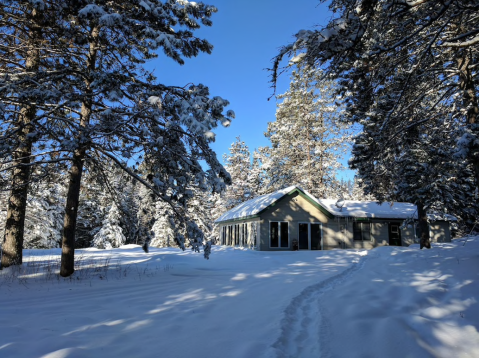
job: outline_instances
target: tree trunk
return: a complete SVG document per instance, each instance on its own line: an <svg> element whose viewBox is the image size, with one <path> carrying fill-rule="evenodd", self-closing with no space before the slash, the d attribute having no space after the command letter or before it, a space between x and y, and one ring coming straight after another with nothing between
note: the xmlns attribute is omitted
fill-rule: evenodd
<svg viewBox="0 0 479 358"><path fill-rule="evenodd" d="M78 147L75 151L73 156L68 189L64 220L64 227L62 241L62 251L60 276L67 277L74 273L74 258L75 236L77 218L82 175L84 160L89 144L84 138L90 136L85 132L78 135ZM91 79L87 76L85 95L82 102L80 126L86 128L89 124L93 106L91 84ZM97 51L97 41L99 34L99 28L93 28L91 34L91 40L87 65L87 69L89 73L95 71Z"/></svg>
<svg viewBox="0 0 479 358"><path fill-rule="evenodd" d="M422 202L418 202L420 203L417 203L418 215L418 226L420 238L420 249L424 248L425 247L429 249L431 247L429 231L429 227L427 219L427 213Z"/></svg>
<svg viewBox="0 0 479 358"><path fill-rule="evenodd" d="M468 126L471 130L473 135L476 140L470 145L468 155L474 168L476 188L479 188L479 125L477 121L477 118L479 114L479 108L476 90L475 91L474 80L470 67L473 63L471 52L467 49L457 61L458 66L460 83L459 84L460 88L463 92L463 98L464 108L466 108L466 114Z"/></svg>
<svg viewBox="0 0 479 358"><path fill-rule="evenodd" d="M5 232L3 242L0 268L22 264L23 257L22 253L24 236L24 225L26 212L27 198L30 176L30 165L33 139L29 136L33 131L32 123L36 115L36 106L27 104L20 111L16 125L18 129L18 145L13 152L12 189L8 201L7 216L5 226ZM37 72L39 68L40 54L36 43L40 42L42 36L41 23L42 16L34 9L31 14L31 27L28 35L28 39L25 45L29 48L25 60L25 71L31 73Z"/></svg>
<svg viewBox="0 0 479 358"><path fill-rule="evenodd" d="M70 170L70 175L64 219L64 224L62 242L62 250L60 275L64 277L70 276L74 271L74 258L75 236L77 218L81 180L83 168L83 161L85 154L85 150L77 150L74 154L72 166Z"/></svg>

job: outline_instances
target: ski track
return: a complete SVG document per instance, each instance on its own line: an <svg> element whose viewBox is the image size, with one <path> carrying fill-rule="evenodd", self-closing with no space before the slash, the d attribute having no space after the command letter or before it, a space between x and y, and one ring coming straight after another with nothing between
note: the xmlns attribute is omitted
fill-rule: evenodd
<svg viewBox="0 0 479 358"><path fill-rule="evenodd" d="M363 267L371 253L367 252L365 256L360 256L352 265L342 272L319 283L305 288L299 295L294 298L284 311L284 316L281 322L281 333L278 339L272 346L278 358L303 357L320 357L329 355L326 347L322 344L329 333L329 326L327 321L323 317L320 299L323 294L335 288L348 279Z"/></svg>

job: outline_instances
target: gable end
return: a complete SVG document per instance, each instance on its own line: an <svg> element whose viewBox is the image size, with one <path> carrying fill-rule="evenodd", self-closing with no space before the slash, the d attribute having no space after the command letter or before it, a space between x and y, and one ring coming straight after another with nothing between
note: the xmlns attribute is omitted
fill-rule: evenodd
<svg viewBox="0 0 479 358"><path fill-rule="evenodd" d="M334 218L334 215L332 214L318 203L309 196L306 194L301 190L297 188L295 188L295 189L285 195L259 212L258 212L256 216L258 216L262 214L266 211L270 209L287 197L288 197L296 193L297 193L303 198L311 204L317 209L330 219Z"/></svg>

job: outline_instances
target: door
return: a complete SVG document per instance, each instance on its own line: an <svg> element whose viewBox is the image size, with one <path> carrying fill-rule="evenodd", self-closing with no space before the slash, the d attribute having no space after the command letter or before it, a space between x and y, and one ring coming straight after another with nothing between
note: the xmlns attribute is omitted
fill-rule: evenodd
<svg viewBox="0 0 479 358"><path fill-rule="evenodd" d="M321 223L299 223L299 249L307 250L311 249L312 250L322 250L322 236Z"/></svg>
<svg viewBox="0 0 479 358"><path fill-rule="evenodd" d="M402 246L401 235L400 228L400 224L398 223L389 223L389 245L392 246Z"/></svg>
<svg viewBox="0 0 479 358"><path fill-rule="evenodd" d="M310 224L311 234L311 250L321 250L321 238L322 240L321 233L322 235L321 228L321 224L320 224L314 223L316 224Z"/></svg>
<svg viewBox="0 0 479 358"><path fill-rule="evenodd" d="M308 250L309 248L309 224L305 223L300 223L299 226L299 241L298 243L300 251L302 249Z"/></svg>

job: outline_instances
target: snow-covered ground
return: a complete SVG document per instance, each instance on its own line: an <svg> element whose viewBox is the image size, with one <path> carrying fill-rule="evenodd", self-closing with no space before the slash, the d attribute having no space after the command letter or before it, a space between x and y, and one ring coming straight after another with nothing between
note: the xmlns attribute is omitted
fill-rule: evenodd
<svg viewBox="0 0 479 358"><path fill-rule="evenodd" d="M215 246L208 262L202 255L176 249L153 249L147 255L139 247L129 246L112 250L76 250L78 270L70 279L60 279L56 273L59 257L59 250L25 250L25 262L20 271L11 268L0 271L0 357L297 357L479 357L479 237L446 244L435 244L431 250L421 250L417 247L382 247L370 251L338 250L318 252L259 252Z"/></svg>

